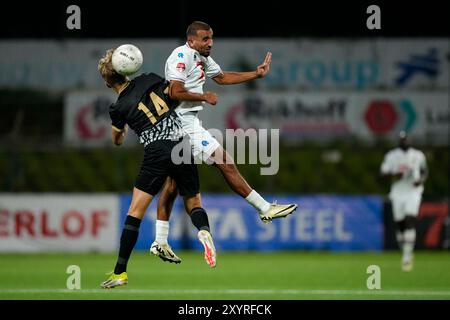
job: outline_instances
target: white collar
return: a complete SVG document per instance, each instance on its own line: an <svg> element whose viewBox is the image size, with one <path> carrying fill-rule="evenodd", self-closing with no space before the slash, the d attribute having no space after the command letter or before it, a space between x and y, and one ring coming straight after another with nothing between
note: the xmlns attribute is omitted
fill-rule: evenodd
<svg viewBox="0 0 450 320"><path fill-rule="evenodd" d="M194 53L197 53L198 54L200 59L203 57L203 58L207 58L205 57L204 57L195 49L190 47L187 41L185 45L192 50L196 52Z"/></svg>

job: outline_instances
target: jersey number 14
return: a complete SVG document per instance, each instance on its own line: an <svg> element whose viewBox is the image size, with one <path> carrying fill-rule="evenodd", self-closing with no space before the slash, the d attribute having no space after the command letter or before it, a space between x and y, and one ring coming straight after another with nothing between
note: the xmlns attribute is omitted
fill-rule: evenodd
<svg viewBox="0 0 450 320"><path fill-rule="evenodd" d="M149 95L157 113L158 118L164 114L169 111L169 108L164 100L152 91ZM149 109L146 105L141 102L140 102L138 106L138 109L144 112L152 124L155 124L157 121L157 119Z"/></svg>

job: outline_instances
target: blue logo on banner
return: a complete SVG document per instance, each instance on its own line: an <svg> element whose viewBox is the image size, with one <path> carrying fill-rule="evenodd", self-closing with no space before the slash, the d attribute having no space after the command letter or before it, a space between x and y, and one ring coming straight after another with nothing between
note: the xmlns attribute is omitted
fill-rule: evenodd
<svg viewBox="0 0 450 320"><path fill-rule="evenodd" d="M383 245L383 231L382 198L377 196L319 196L277 197L278 203L296 203L300 205L296 212L284 219L275 220L270 224L263 223L254 209L244 200L234 195L213 195L203 194L202 199L204 207L208 213L211 230L218 250L258 250L262 251L299 249L304 250L329 250L338 251L381 250ZM181 200L177 199L174 206L170 221L169 242L174 250L185 249L203 249L196 236L197 231L185 213ZM141 224L136 250L148 250L155 237L156 198ZM131 195L121 196L121 231L131 200Z"/></svg>
<svg viewBox="0 0 450 320"><path fill-rule="evenodd" d="M409 82L412 77L417 74L425 74L428 78L433 79L437 77L440 62L438 57L436 48L430 48L426 54L420 55L411 55L408 61L404 62L398 62L397 65L401 70L401 74L395 81L398 86L402 86Z"/></svg>

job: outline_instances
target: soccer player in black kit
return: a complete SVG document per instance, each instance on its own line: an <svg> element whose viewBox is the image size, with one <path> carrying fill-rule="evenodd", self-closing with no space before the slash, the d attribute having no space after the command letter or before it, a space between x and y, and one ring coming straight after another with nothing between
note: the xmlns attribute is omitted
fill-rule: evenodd
<svg viewBox="0 0 450 320"><path fill-rule="evenodd" d="M140 143L144 145L145 151L144 158L138 175L135 181L131 204L121 234L118 258L113 272L109 274L107 280L101 283L101 288L112 288L129 283L126 270L128 261L138 238L139 227L145 213L153 198L160 190L166 181L171 184L171 178L175 181L184 200L184 205L194 225L199 231L199 238L205 248L209 248L210 258L213 262L211 266L215 266L215 247L210 233L208 218L206 212L202 207L199 190L199 180L196 166L192 160L190 164L183 164L175 165L171 159L172 148L180 142L183 136L183 132L174 109L179 104L168 96L169 82L154 73L143 74L129 81L128 77L119 74L113 69L111 60L114 49L109 49L99 62L98 69L107 86L119 94L117 101L110 107L109 111L112 122L112 140L115 145L122 145L129 126L137 134Z"/></svg>

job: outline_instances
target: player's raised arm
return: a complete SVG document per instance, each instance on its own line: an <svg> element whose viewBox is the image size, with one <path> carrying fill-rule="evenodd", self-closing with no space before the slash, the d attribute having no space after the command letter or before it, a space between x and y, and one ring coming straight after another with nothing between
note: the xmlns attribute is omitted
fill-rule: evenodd
<svg viewBox="0 0 450 320"><path fill-rule="evenodd" d="M266 76L270 69L270 65L272 57L272 53L268 52L262 64L259 65L255 71L245 72L223 72L212 79L217 83L223 85L228 85L241 83L249 81Z"/></svg>
<svg viewBox="0 0 450 320"><path fill-rule="evenodd" d="M175 100L184 101L204 101L212 105L216 104L218 100L217 94L212 92L198 93L191 92L186 89L183 82L174 80L173 79L170 83L169 95L171 99Z"/></svg>

